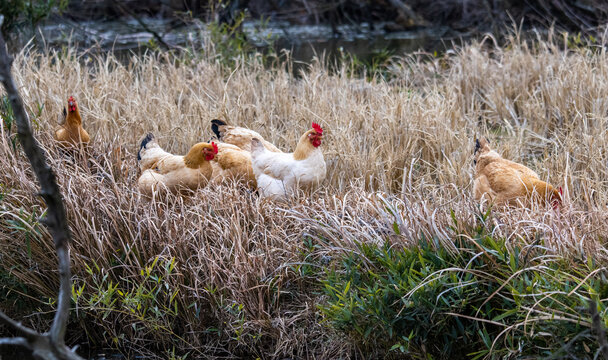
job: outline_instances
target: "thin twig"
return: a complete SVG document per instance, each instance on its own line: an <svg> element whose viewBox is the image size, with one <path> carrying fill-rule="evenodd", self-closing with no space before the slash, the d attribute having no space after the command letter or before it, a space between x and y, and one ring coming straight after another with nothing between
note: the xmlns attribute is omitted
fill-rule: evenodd
<svg viewBox="0 0 608 360"><path fill-rule="evenodd" d="M163 46L168 50L175 48L175 46L170 45L164 41L163 37L154 30L152 29L138 16L126 6L124 6L121 2L116 0L111 1L117 6L124 12L135 19L142 28L147 32L153 35L156 40Z"/></svg>

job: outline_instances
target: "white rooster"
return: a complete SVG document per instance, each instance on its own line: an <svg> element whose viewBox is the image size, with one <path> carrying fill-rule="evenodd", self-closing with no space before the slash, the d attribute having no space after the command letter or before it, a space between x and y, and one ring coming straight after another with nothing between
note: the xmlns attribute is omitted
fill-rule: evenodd
<svg viewBox="0 0 608 360"><path fill-rule="evenodd" d="M298 189L307 189L316 187L326 177L326 166L320 146L322 141L323 130L317 123L312 123L312 128L302 135L293 153L270 152L258 138L251 139L251 150L253 171L256 177L258 189L261 196L276 199L283 199L292 194Z"/></svg>

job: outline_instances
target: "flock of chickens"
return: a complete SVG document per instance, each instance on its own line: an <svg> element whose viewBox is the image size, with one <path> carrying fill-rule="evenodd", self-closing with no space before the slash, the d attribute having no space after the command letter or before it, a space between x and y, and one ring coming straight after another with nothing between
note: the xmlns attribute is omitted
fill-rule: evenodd
<svg viewBox="0 0 608 360"><path fill-rule="evenodd" d="M292 154L283 152L256 132L249 129L229 125L222 120L211 120L211 128L220 142L200 142L191 147L187 155L173 155L163 150L155 140L153 134L148 134L141 143L137 158L141 171L138 184L141 193L148 195L161 191L178 192L182 189L197 189L211 183L240 182L259 192L260 196L275 199L284 199L301 189L312 189L321 183L326 175L326 166L321 148L323 129L317 123L312 123L312 128L302 135ZM562 191L541 180L535 172L520 164L504 159L495 151L491 149L486 139L476 140L474 160L476 165L473 191L475 199L497 205L521 205L534 198L557 207L562 202ZM84 130L76 101L71 96L68 100L68 108L64 110L64 121L55 132L55 138L63 148L88 145L91 136Z"/></svg>
<svg viewBox="0 0 608 360"><path fill-rule="evenodd" d="M316 187L326 177L326 165L320 147L323 136L323 129L317 123L312 123L312 128L302 135L293 153L284 153L256 132L245 128L231 126L220 120L211 120L211 126L219 141L210 143L202 142L193 145L185 156L173 155L162 149L152 134L148 134L141 143L137 159L142 172L137 183L141 193L148 195L161 191L178 192L183 189L197 189L211 183L219 184L240 182L257 191L261 196L274 199L283 199L299 190ZM68 100L68 109L63 111L65 119L55 133L55 138L63 148L76 148L89 142L90 136L82 126L82 121L76 101L71 96Z"/></svg>

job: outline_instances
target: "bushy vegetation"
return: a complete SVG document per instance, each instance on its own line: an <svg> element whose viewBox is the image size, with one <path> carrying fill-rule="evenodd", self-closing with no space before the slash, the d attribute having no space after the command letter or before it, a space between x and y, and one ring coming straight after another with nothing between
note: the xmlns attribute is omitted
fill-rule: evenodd
<svg viewBox="0 0 608 360"><path fill-rule="evenodd" d="M3 16L3 21L1 25L1 30L5 37L12 31L27 29L33 29L42 21L54 12L60 12L67 7L68 0L0 0L0 12Z"/></svg>
<svg viewBox="0 0 608 360"><path fill-rule="evenodd" d="M608 323L607 307L601 301L608 296L607 270L597 266L592 258L567 261L556 256L539 241L527 247L517 243L508 245L504 239L492 237L489 219L483 216L473 234L462 234L454 238L459 250L455 252L440 246L432 246L432 239L422 239L414 246L404 248L398 243L358 243L355 250L343 255L337 265L328 271L324 284L329 300L320 306L327 320L369 351L382 354L397 352L409 354L414 357L451 358L515 357L534 358L594 358L598 348L597 338L591 333L591 321L587 309L590 301L596 302L604 324Z"/></svg>
<svg viewBox="0 0 608 360"><path fill-rule="evenodd" d="M608 125L608 56L602 46L582 46L567 36L527 42L514 33L506 47L496 46L490 37L444 55L426 54L396 59L385 55L376 71L358 71L366 65L347 60L335 68L318 61L297 72L289 59L272 63L256 55L223 54L217 43L202 54L151 53L122 62L111 54L96 57L71 51L38 53L28 48L16 58L14 75L63 191L72 234L73 305L67 343L83 345L80 350L106 348L160 358L245 358L448 357L594 357L598 347L586 308L593 299L606 326L606 277ZM164 196L146 200L136 191L138 141L148 132L154 132L164 148L182 154L195 142L210 139L213 117L254 129L282 149L289 150L313 120L325 127L323 147L329 174L319 191L298 196L287 203L266 202L236 185L211 186L184 197ZM44 211L33 176L11 132L10 108L3 106L0 143L0 289L9 295L0 307L28 325L42 330L51 318L57 290L56 260L48 233L38 220ZM564 206L558 211L537 205L529 209L481 210L471 198L473 140L485 135L505 157L527 164L552 183L565 186ZM74 159L61 152L50 138L69 95L76 97L93 142L90 159ZM12 305L23 299L24 309Z"/></svg>

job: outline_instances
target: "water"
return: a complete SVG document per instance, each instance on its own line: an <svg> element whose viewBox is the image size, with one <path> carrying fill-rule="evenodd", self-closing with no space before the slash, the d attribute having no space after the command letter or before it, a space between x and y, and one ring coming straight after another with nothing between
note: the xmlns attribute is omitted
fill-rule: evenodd
<svg viewBox="0 0 608 360"><path fill-rule="evenodd" d="M245 21L241 27L251 43L261 49L273 42L278 50L289 49L294 60L306 62L324 53L329 56L344 52L357 56L360 60L367 60L379 52L386 52L396 56L421 50L441 52L453 46L453 42L459 43L459 39L450 35L448 28L441 27L417 30L390 32L386 30L390 23L365 23L353 25L339 25L333 28L329 25L294 25L284 22L275 22ZM51 48L59 48L69 45L95 52L106 52L112 50L117 53L133 51L139 53L147 48L156 38L150 31L146 31L135 19L104 21L86 21L77 23L62 19L55 19L39 28L36 37L38 43ZM193 22L187 25L167 19L157 18L143 18L142 20L150 30L155 32L168 44L179 47L200 48L203 40L209 33L205 24L200 22ZM21 45L30 39L22 38Z"/></svg>

